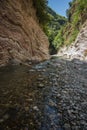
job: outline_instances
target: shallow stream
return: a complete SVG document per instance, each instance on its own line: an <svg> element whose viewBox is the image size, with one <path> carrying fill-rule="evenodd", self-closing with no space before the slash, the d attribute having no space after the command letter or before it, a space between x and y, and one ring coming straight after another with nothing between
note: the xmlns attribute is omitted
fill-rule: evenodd
<svg viewBox="0 0 87 130"><path fill-rule="evenodd" d="M71 61L55 58L57 59L52 59L38 64L31 67L23 66L24 65L18 66L9 66L0 68L0 130L87 130L87 63L81 61L75 60Z"/></svg>

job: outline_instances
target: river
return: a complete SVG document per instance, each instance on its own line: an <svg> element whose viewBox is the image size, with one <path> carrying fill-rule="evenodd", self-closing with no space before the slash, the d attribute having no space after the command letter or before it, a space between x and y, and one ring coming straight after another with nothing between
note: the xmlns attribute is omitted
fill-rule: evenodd
<svg viewBox="0 0 87 130"><path fill-rule="evenodd" d="M0 70L0 130L87 130L87 63L79 60L75 59L71 61L58 58L56 58L31 66L33 67L23 66L25 65L17 66L13 66L1 67Z"/></svg>

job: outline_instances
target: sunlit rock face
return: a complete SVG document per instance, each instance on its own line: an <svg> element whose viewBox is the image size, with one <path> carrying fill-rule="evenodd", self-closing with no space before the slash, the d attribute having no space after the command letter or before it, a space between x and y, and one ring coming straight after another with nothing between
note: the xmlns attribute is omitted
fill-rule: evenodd
<svg viewBox="0 0 87 130"><path fill-rule="evenodd" d="M75 41L76 42L72 43L69 47L64 46L66 47L61 48L59 52L58 51L58 56L66 56L64 57L72 59L77 58L78 59L87 61L87 21L86 21L83 26Z"/></svg>
<svg viewBox="0 0 87 130"><path fill-rule="evenodd" d="M38 20L36 16L36 10L34 9L32 0L0 0L0 66L3 65L5 65L9 63L21 63L19 62L25 63L29 61L39 61L44 60L49 58L48 49L48 40L47 38L40 27L38 23Z"/></svg>

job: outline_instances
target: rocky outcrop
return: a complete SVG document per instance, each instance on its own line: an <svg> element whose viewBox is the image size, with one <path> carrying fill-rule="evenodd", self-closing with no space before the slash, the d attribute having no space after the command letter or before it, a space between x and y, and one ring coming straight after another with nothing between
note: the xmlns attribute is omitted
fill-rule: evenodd
<svg viewBox="0 0 87 130"><path fill-rule="evenodd" d="M59 56L61 56L72 59L77 58L78 59L87 61L87 21L86 21L83 26L75 41L75 42L71 44L71 45L67 47L68 46L65 46L59 50L58 55Z"/></svg>
<svg viewBox="0 0 87 130"><path fill-rule="evenodd" d="M3 65L5 65L9 63L17 63L33 61L39 61L50 58L49 57L48 50L48 40L47 38L40 27L39 28L38 20L36 16L36 12L33 6L32 0L0 0L0 66Z"/></svg>

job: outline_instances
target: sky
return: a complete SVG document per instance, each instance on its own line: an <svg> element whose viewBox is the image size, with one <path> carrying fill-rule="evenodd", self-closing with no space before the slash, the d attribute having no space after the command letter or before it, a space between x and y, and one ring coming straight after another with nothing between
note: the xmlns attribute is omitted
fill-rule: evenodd
<svg viewBox="0 0 87 130"><path fill-rule="evenodd" d="M73 0L48 0L48 5L57 13L61 15L66 17L66 8L67 10L69 6L68 3Z"/></svg>

